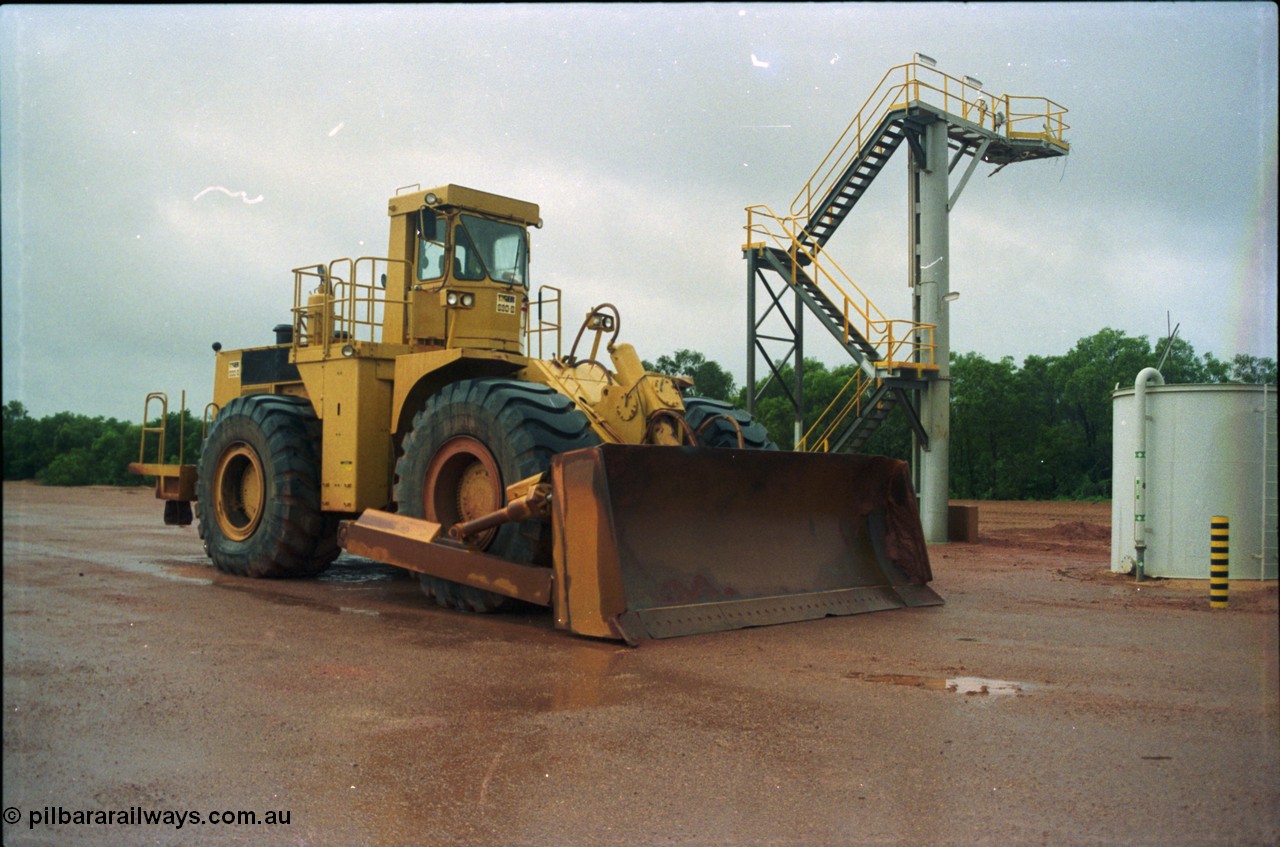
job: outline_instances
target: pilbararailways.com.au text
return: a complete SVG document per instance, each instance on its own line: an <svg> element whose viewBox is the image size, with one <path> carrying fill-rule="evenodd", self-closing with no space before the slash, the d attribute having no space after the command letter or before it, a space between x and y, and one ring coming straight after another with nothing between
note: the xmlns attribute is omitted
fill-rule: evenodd
<svg viewBox="0 0 1280 847"><path fill-rule="evenodd" d="M164 809L160 810L133 806L123 809L82 809L59 806L45 806L24 812L16 807L5 807L3 815L5 823L13 825L25 820L28 828L56 826L166 826L181 830L185 826L288 826L291 822L291 812L287 810L248 811L244 810L214 810L203 812L191 810Z"/></svg>

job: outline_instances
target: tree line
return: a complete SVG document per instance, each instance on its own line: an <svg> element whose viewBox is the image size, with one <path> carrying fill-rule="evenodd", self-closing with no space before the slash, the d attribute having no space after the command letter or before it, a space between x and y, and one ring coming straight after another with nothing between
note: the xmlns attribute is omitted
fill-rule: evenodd
<svg viewBox="0 0 1280 847"><path fill-rule="evenodd" d="M1185 339L1151 341L1108 328L1081 340L1061 356L1029 356L1019 366L1011 356L993 361L973 352L954 355L951 362L950 496L967 499L1104 499L1110 497L1112 390L1130 386L1141 369L1159 364L1166 383L1277 383L1276 361L1242 354L1226 361L1207 353L1199 356ZM137 485L147 481L127 472L127 464L140 460L140 424L63 412L36 420L19 401L3 405L3 479L34 480L50 485ZM693 377L692 393L746 407L746 392L721 365L687 348L644 364L647 370ZM794 447L794 409L781 384L790 384L795 373L788 366L764 388L754 414L782 449ZM805 419L810 424L818 418L854 374L854 363L831 368L817 360L805 359L803 380ZM188 410L165 415L165 463L198 460L203 423ZM863 447L863 452L910 459L912 434L906 416L895 409ZM150 432L142 461L157 462L159 434ZM158 417L147 425L159 429Z"/></svg>
<svg viewBox="0 0 1280 847"><path fill-rule="evenodd" d="M954 354L951 361L950 496L960 499L1110 499L1112 467L1112 391L1131 386L1141 369L1158 365L1167 384L1218 383L1276 384L1277 361L1241 354L1225 361L1209 353L1198 355L1190 343L1180 338L1151 340L1108 328L1080 340L1063 356L1028 356L1020 366L1009 356L993 361L975 353ZM716 363L693 351L683 350L645 366L650 370L694 376L696 393L746 407L746 392ZM795 371L788 365L767 385L756 403L755 415L782 449L794 448L794 407L782 385L793 385ZM806 427L817 420L855 374L853 362L832 369L814 359L805 359L802 385ZM861 452L911 460L912 429L904 412L894 409L866 443Z"/></svg>
<svg viewBox="0 0 1280 847"><path fill-rule="evenodd" d="M100 416L92 417L63 411L40 419L32 418L20 401L10 401L2 407L3 475L4 480L35 480L47 485L73 486L86 485L146 485L150 480L128 473L127 466L131 462L195 463L200 451L202 424L190 411L170 412L165 415L164 459L159 454L159 431L148 433L144 456L140 454L142 425ZM158 416L147 425L158 430L161 422Z"/></svg>
<svg viewBox="0 0 1280 847"><path fill-rule="evenodd" d="M1240 353L1227 362L1207 353L1198 357L1190 343L1178 338L1153 344L1144 337L1129 337L1117 330L1107 329L1081 340L1063 356L1027 357L1019 368L1009 356L993 363L971 354L953 360L951 470L953 497L999 499L1111 498L1113 390L1132 386L1141 369L1158 365L1167 384L1223 383L1276 384L1277 362Z"/></svg>

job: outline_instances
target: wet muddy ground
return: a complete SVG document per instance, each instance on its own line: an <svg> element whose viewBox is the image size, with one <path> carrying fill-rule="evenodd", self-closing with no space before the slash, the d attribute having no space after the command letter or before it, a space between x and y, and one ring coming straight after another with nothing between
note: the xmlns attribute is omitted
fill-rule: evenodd
<svg viewBox="0 0 1280 847"><path fill-rule="evenodd" d="M1232 582L1230 609L1210 611L1204 582L1131 580L1108 573L1109 507L1105 504L980 504L980 543L931 547L935 584L947 605L645 643L636 649L559 634L545 614L470 616L426 606L413 580L393 569L344 560L319 581L255 582L214 573L192 529L165 528L149 491L4 484L3 844L8 845L152 844L443 845L1275 844L1280 841L1280 692L1276 585ZM259 822L213 822L225 812L255 812Z"/></svg>

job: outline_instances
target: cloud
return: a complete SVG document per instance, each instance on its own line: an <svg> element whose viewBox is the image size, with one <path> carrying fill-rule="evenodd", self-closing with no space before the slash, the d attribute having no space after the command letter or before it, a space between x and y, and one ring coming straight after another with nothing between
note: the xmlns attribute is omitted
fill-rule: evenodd
<svg viewBox="0 0 1280 847"><path fill-rule="evenodd" d="M131 418L147 389L187 385L196 403L211 390L209 343L262 344L292 306L292 267L377 251L387 242L386 198L406 183L459 183L539 202L547 227L534 233L533 279L565 288L567 326L598 301L621 309L625 335L647 359L690 346L745 376L746 270L741 255L746 204L785 207L886 71L923 49L951 73L977 75L995 92L1044 94L1070 108L1070 158L976 171L952 215L953 347L990 356L1060 353L1104 325L1143 335L1162 330L1169 310L1199 351L1275 356L1276 11L1270 4L851 4L277 7L0 7L0 225L3 229L3 392L42 415L63 409ZM890 317L909 316L905 145L832 243L835 257ZM811 333L806 349L839 365L833 346Z"/></svg>

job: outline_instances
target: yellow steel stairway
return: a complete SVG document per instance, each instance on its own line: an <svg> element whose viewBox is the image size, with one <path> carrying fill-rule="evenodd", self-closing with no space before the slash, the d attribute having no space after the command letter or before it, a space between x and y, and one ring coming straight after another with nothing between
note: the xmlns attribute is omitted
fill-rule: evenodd
<svg viewBox="0 0 1280 847"><path fill-rule="evenodd" d="M764 335L760 326L773 310L785 311L784 296L788 291L830 332L858 365L858 369L824 413L797 439L796 450L855 450L859 449L895 404L905 407L918 436L928 441L906 393L936 374L933 325L886 317L824 248L901 144L906 141L918 166L955 168L965 155L972 159L951 197L952 204L979 161L999 165L1067 154L1065 109L1047 98L988 94L977 79L951 77L920 60L890 69L782 215L762 204L748 206L744 254L748 260L749 296L748 406L759 399L754 367L757 353L763 354L774 378L781 376L781 363L772 358L763 341L791 341L787 357L794 357L797 387L790 399L800 409L799 384L803 358L802 316L783 317L793 333L790 339ZM956 152L949 163L926 163L921 138L927 125L945 121L949 148ZM772 304L759 316L756 309L756 285L762 287Z"/></svg>

